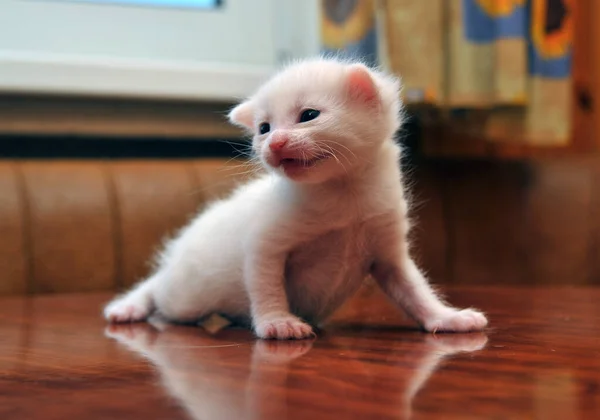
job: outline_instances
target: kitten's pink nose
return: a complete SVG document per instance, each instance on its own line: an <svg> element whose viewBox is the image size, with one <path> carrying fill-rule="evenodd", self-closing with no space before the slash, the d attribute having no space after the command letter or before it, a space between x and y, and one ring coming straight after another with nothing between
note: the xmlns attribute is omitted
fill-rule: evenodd
<svg viewBox="0 0 600 420"><path fill-rule="evenodd" d="M282 136L272 139L273 140L269 143L269 147L272 152L280 152L288 142L288 138L283 136Z"/></svg>

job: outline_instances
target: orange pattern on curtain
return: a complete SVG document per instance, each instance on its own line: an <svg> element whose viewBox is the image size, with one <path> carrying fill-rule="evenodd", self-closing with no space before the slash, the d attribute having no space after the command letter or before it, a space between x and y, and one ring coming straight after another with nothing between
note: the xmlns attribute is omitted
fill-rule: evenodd
<svg viewBox="0 0 600 420"><path fill-rule="evenodd" d="M568 144L571 136L573 13L577 2L572 0L341 0L330 2L323 0L323 5L328 4L331 12L333 2L340 11L337 21L325 12L322 16L324 47L341 51L352 51L354 55L371 54L376 50L379 62L401 76L404 84L404 96L407 104L424 105L440 110L437 116L451 122L456 118L470 136L485 138L486 142L509 143L533 146L560 146ZM357 48L368 37L377 41L377 47ZM337 37L329 27L338 27ZM354 34L343 39L341 33Z"/></svg>

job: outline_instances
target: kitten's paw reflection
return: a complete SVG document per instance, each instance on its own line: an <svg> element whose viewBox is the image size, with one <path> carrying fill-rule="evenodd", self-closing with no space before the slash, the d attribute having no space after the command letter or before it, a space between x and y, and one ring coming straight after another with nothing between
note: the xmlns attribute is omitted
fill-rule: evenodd
<svg viewBox="0 0 600 420"><path fill-rule="evenodd" d="M277 363L286 363L304 355L311 349L314 341L312 340L284 341L276 340L259 340L255 342L253 351L255 357L261 360Z"/></svg>
<svg viewBox="0 0 600 420"><path fill-rule="evenodd" d="M488 339L484 333L480 332L476 332L471 334L449 335L448 334L427 336L425 341L428 347L437 352L440 352L444 355L450 355L460 353L468 353L481 350L486 346Z"/></svg>
<svg viewBox="0 0 600 420"><path fill-rule="evenodd" d="M470 353L482 350L486 346L488 339L484 332L475 332L470 334L446 334L426 336L424 340L420 355L415 358L416 362L416 369L403 392L404 396L404 418L408 419L412 417L412 407L413 401L419 392L438 368L441 362L446 359L461 353Z"/></svg>
<svg viewBox="0 0 600 420"><path fill-rule="evenodd" d="M425 323L425 329L430 332L462 332L481 331L487 326L488 322L485 316L480 312L470 309L465 309L463 310L452 310L443 316Z"/></svg>
<svg viewBox="0 0 600 420"><path fill-rule="evenodd" d="M149 324L134 323L132 324L112 324L107 326L104 331L105 336L125 345L133 350L139 351L147 348L152 345L158 332L157 329Z"/></svg>

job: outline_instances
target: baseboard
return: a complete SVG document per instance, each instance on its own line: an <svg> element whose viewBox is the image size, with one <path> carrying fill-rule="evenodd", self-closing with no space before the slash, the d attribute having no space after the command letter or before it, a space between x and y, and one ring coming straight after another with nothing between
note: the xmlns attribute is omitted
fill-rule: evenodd
<svg viewBox="0 0 600 420"><path fill-rule="evenodd" d="M261 66L216 64L179 61L171 61L132 59L118 59L110 57L80 57L73 55L26 53L7 51L0 51L0 92L15 93L35 93L140 98L221 101L235 101L251 94L272 72L273 68Z"/></svg>
<svg viewBox="0 0 600 420"><path fill-rule="evenodd" d="M0 140L0 159L183 159L206 158L247 158L250 146L247 140L236 138L200 138L202 139L149 137L137 138L129 137L42 135L1 135Z"/></svg>

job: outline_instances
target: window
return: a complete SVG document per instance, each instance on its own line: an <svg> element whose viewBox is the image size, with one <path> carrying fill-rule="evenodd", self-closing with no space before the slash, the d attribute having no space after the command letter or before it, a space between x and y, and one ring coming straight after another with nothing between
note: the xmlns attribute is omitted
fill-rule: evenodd
<svg viewBox="0 0 600 420"><path fill-rule="evenodd" d="M224 100L236 99L248 94L284 59L313 55L319 52L318 0L0 0L0 90L21 92L40 92Z"/></svg>
<svg viewBox="0 0 600 420"><path fill-rule="evenodd" d="M125 5L144 6L157 7L190 8L209 9L218 7L222 4L220 0L66 0L64 1L83 2L94 3L117 4ZM62 1L60 0L47 0L50 1Z"/></svg>

